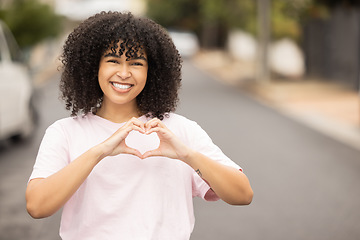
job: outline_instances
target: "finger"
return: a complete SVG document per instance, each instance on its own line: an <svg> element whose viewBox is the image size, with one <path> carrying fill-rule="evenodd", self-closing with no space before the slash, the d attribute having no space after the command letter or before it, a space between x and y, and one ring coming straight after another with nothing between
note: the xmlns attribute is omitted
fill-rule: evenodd
<svg viewBox="0 0 360 240"><path fill-rule="evenodd" d="M129 133L133 130L140 131L138 132L145 133L145 128L144 123L140 121L136 121L132 120L133 121L130 121L123 126L125 127L123 127L127 133Z"/></svg>
<svg viewBox="0 0 360 240"><path fill-rule="evenodd" d="M154 118L145 123L145 130L148 131L149 129L159 125L161 122L158 118Z"/></svg>
<svg viewBox="0 0 360 240"><path fill-rule="evenodd" d="M162 133L164 130L162 128L158 127L153 127L155 128L149 128L151 129L147 130L145 134L147 135L151 135L150 134L155 132L156 133Z"/></svg>
<svg viewBox="0 0 360 240"><path fill-rule="evenodd" d="M126 128L128 126L134 125L139 127L145 130L145 126L144 122L143 122L140 120L134 117L133 118L129 120L126 124Z"/></svg>
<svg viewBox="0 0 360 240"><path fill-rule="evenodd" d="M153 132L162 132L160 133L170 132L170 130L160 121L158 122L152 123L151 125L147 126L145 130L146 130L145 134L149 134Z"/></svg>
<svg viewBox="0 0 360 240"><path fill-rule="evenodd" d="M127 146L125 146L124 150L123 148L123 153L128 154L130 154L136 156L140 158L143 158L143 156L137 149L131 148Z"/></svg>
<svg viewBox="0 0 360 240"><path fill-rule="evenodd" d="M134 131L138 131L144 134L145 134L144 130L143 129L139 127L134 125L130 125L125 128L121 128L113 135L117 135L122 138L120 139L123 140L130 134L130 132Z"/></svg>
<svg viewBox="0 0 360 240"><path fill-rule="evenodd" d="M145 133L145 126L143 122L139 121L140 122L134 122L133 125L135 128L133 129L135 129L142 133Z"/></svg>
<svg viewBox="0 0 360 240"><path fill-rule="evenodd" d="M138 126L134 125L133 125L129 127L128 135L131 131L135 130L141 133L145 134L145 133L144 129Z"/></svg>
<svg viewBox="0 0 360 240"><path fill-rule="evenodd" d="M153 150L151 150L144 153L142 156L143 159L150 157L157 156L162 156L161 151L160 151L157 149Z"/></svg>

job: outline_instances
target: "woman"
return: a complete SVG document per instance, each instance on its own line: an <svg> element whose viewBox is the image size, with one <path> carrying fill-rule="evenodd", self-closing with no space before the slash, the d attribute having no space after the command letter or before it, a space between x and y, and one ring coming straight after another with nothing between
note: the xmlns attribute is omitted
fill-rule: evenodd
<svg viewBox="0 0 360 240"><path fill-rule="evenodd" d="M149 19L134 17L131 13L103 12L84 21L70 34L65 44L62 57L63 69L61 80L61 91L67 107L72 113L72 117L59 120L48 128L42 142L26 192L27 210L32 217L39 218L50 216L63 207L60 236L65 239L189 239L194 226L194 219L192 197L198 196L210 201L221 199L230 204L239 205L250 204L253 194L248 180L240 167L223 154L202 129L194 122L174 113L178 99L178 91L181 79L181 59L171 39L163 28Z"/></svg>

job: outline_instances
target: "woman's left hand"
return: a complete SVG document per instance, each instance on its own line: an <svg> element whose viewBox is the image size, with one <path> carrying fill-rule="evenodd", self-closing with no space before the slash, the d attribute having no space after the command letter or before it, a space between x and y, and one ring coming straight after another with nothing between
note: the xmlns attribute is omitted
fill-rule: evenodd
<svg viewBox="0 0 360 240"><path fill-rule="evenodd" d="M145 134L150 134L154 132L158 135L160 142L159 148L149 151L148 151L143 154L143 158L154 156L161 156L170 158L174 159L185 160L191 151L191 149L184 144L178 139L176 135L169 130L162 121L156 118L153 118L145 124Z"/></svg>

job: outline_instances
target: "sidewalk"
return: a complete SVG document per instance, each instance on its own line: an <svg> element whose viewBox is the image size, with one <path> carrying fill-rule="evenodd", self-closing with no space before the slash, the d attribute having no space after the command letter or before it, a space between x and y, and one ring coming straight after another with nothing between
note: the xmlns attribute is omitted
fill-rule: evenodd
<svg viewBox="0 0 360 240"><path fill-rule="evenodd" d="M359 95L356 91L347 89L340 85L315 79L279 80L272 80L267 83L256 83L254 80L255 67L250 64L231 60L227 55L222 52L214 51L216 52L203 52L194 57L193 61L196 66L208 72L216 78L230 85L241 89L262 103L275 109L285 115L325 134L360 150L360 99Z"/></svg>

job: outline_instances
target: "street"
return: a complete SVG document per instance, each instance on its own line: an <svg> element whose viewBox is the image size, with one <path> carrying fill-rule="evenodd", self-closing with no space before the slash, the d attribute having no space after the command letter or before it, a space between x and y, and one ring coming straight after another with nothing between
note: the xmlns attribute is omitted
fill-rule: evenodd
<svg viewBox="0 0 360 240"><path fill-rule="evenodd" d="M360 188L356 186L360 181L360 152L294 121L259 103L240 90L223 85L208 74L201 71L185 60L183 67L183 83L180 95L180 104L177 112L199 123L224 153L241 166L249 179L254 191L254 201L248 206L231 206L221 201L215 202L206 202L195 198L195 211L196 221L191 240L245 239L250 240L282 240L295 239L318 240L341 239L350 240L360 239ZM40 117L38 129L29 141L16 143L11 146L0 147L0 240L58 240L59 214L46 219L34 220L27 214L25 206L25 194L26 184L31 172L40 142L46 128L57 119L68 116L63 103L58 100L57 74L53 80L37 88L37 101Z"/></svg>

